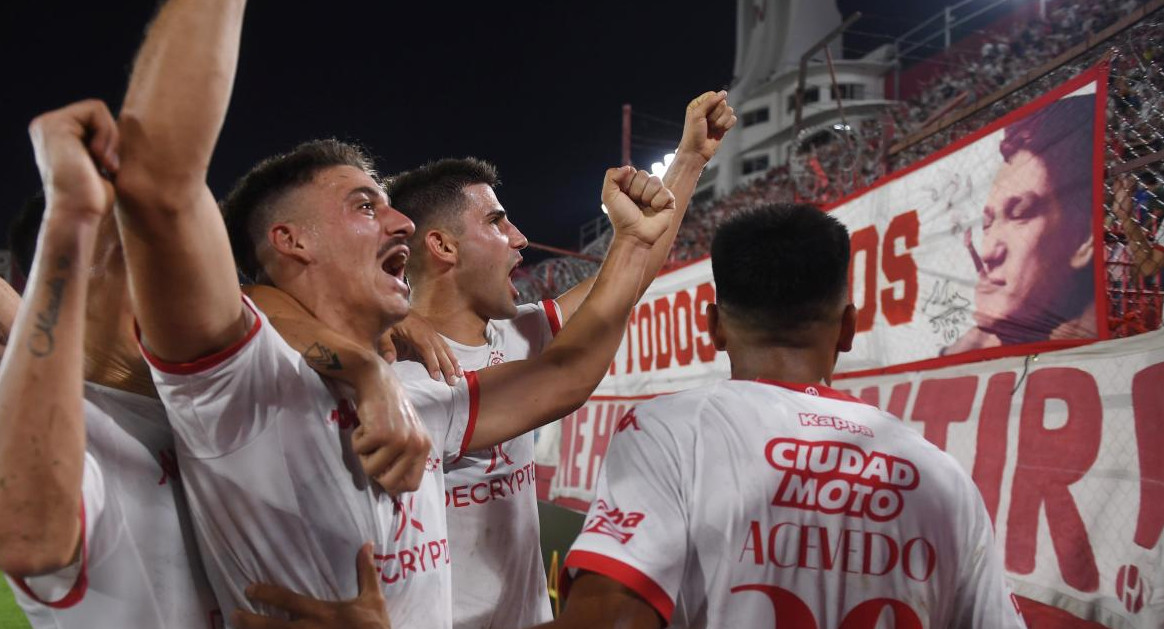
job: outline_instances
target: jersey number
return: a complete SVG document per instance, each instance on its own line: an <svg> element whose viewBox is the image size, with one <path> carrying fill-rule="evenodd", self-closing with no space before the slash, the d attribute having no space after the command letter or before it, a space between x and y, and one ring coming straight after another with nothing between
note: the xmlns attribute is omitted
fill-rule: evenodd
<svg viewBox="0 0 1164 629"><path fill-rule="evenodd" d="M731 589L732 594L748 591L758 592L766 595L772 604L775 615L775 627L781 629L792 627L799 629L818 629L817 621L808 605L795 594L785 589L770 585L760 584L748 584L735 587ZM874 629L886 608L891 609L894 620L893 629L923 629L922 623L915 611L903 602L887 598L878 598L865 601L849 611L841 622L838 629Z"/></svg>

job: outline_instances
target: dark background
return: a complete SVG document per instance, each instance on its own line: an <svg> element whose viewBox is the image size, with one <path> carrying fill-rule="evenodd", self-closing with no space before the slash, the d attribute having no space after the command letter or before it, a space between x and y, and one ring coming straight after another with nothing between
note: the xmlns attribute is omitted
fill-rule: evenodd
<svg viewBox="0 0 1164 629"><path fill-rule="evenodd" d="M599 216L598 190L603 169L620 161L621 104L634 105L634 162L644 168L675 147L687 101L703 91L729 86L734 58L736 2L727 0L436 3L272 0L252 2L248 9L234 97L210 175L211 188L220 196L254 161L307 139L331 136L362 142L376 155L382 172L396 172L439 157L473 155L496 162L502 174L501 200L531 240L576 250L580 225ZM86 97L101 97L117 110L133 56L156 1L124 0L109 3L13 0L0 6L0 58L5 60L0 105L0 233L39 183L26 133L27 123L38 113ZM881 3L866 0L840 0L843 14L859 8L868 13L845 42L847 56L859 55L941 9L933 0Z"/></svg>

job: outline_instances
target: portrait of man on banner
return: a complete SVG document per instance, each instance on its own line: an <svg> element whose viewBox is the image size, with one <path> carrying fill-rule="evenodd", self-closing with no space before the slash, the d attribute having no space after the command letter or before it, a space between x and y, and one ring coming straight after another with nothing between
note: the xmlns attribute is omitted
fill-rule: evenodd
<svg viewBox="0 0 1164 629"><path fill-rule="evenodd" d="M977 349L1058 340L1097 339L1094 221L1093 206L1095 93L1062 98L1005 127L999 150L1003 162L995 173L982 213L981 237L976 239L966 230L965 247L977 273L973 305L974 326L940 352L946 356Z"/></svg>

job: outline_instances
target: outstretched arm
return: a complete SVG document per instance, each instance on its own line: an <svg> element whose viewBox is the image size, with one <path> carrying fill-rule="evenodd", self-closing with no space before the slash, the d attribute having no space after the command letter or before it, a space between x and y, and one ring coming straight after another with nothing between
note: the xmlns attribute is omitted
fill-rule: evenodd
<svg viewBox="0 0 1164 629"><path fill-rule="evenodd" d="M145 346L166 362L187 362L219 351L245 335L248 327L227 234L214 198L206 183L207 170L225 116L235 74L245 0L171 0L164 4L148 30L134 66L119 123L122 137L121 169L116 181L119 203L117 217L129 272L131 296Z"/></svg>
<svg viewBox="0 0 1164 629"><path fill-rule="evenodd" d="M112 185L98 174L95 159L109 172L116 172L117 129L109 110L99 101L84 101L38 117L29 128L46 195L46 211L25 298L16 315L8 349L0 366L0 514L0 571L20 578L59 570L72 562L79 549L82 526L80 515L85 442L85 426L82 396L84 333L88 275L100 223L113 205Z"/></svg>
<svg viewBox="0 0 1164 629"><path fill-rule="evenodd" d="M539 625L533 629L595 629L617 627L621 629L661 629L665 624L654 608L636 593L613 579L596 573L582 572L571 587L569 597L561 616L552 622Z"/></svg>
<svg viewBox="0 0 1164 629"><path fill-rule="evenodd" d="M671 190L675 198L676 210L672 217L670 226L653 248L637 293L640 299L665 264L703 169L717 151L724 136L736 123L734 109L728 104L726 91L714 92L709 91L692 100L687 107L683 134L674 158L663 179L664 186ZM556 299L565 320L569 319L577 310L593 286L596 278L592 277L584 280Z"/></svg>
<svg viewBox="0 0 1164 629"><path fill-rule="evenodd" d="M639 296L640 287L654 248L669 229L675 208L673 196L657 178L629 167L607 170L602 196L614 226L615 234L592 289L580 308L543 353L536 358L497 365L477 372L479 399L476 425L466 449L475 450L506 441L565 415L584 403L604 376L617 350L630 313Z"/></svg>

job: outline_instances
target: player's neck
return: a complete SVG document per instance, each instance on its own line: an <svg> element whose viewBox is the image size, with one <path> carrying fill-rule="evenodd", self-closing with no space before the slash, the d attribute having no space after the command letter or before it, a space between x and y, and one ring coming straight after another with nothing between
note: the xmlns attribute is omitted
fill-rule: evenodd
<svg viewBox="0 0 1164 629"><path fill-rule="evenodd" d="M365 307L352 307L341 291L331 291L333 284L326 281L316 281L304 274L298 277L276 283L276 287L281 289L297 301L322 323L335 332L365 347L376 348L380 338L392 323L384 320L384 313L376 309Z"/></svg>
<svg viewBox="0 0 1164 629"><path fill-rule="evenodd" d="M487 342L485 331L489 320L476 312L467 298L451 282L440 286L420 282L413 285L411 310L425 319L441 335L462 345L475 346L483 345Z"/></svg>
<svg viewBox="0 0 1164 629"><path fill-rule="evenodd" d="M90 307L87 312L84 357L84 380L111 388L156 398L157 394L148 367L141 355L132 331L132 315L120 312L116 309L104 310L99 304L96 308Z"/></svg>
<svg viewBox="0 0 1164 629"><path fill-rule="evenodd" d="M738 380L750 380L763 379L783 382L813 384L831 381L834 362L834 353L823 347L793 348L749 345L737 348L729 347L728 352L731 365L731 378Z"/></svg>

